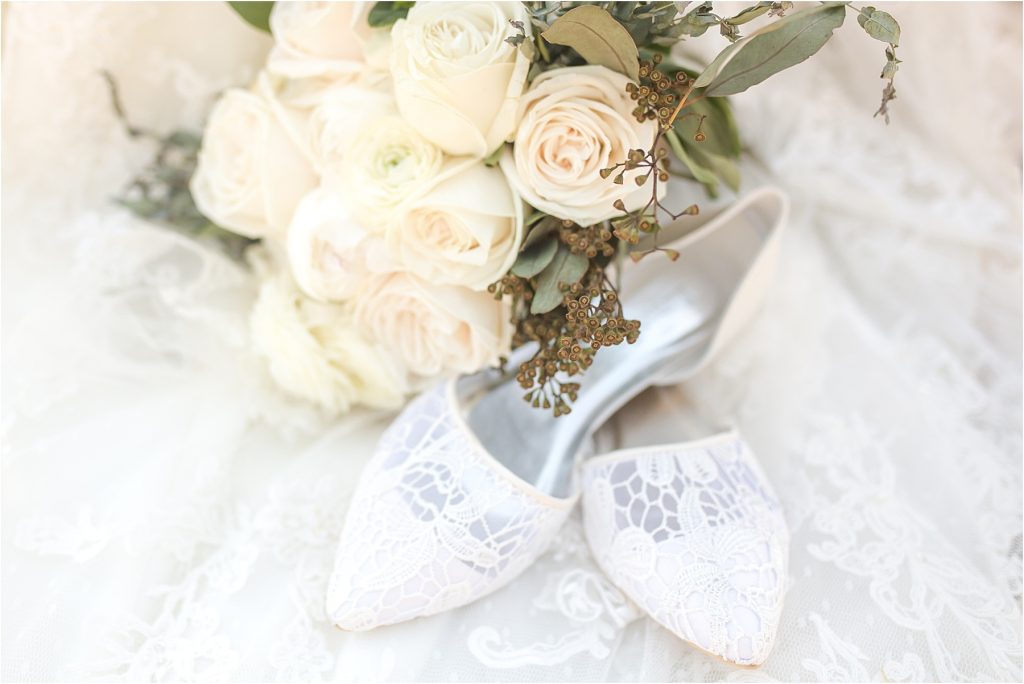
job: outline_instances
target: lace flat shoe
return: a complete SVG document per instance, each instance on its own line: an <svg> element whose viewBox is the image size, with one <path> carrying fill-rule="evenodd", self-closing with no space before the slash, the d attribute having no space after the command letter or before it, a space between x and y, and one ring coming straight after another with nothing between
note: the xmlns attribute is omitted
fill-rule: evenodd
<svg viewBox="0 0 1024 684"><path fill-rule="evenodd" d="M763 664L772 647L781 611L788 556L788 533L777 498L745 441L737 432L731 431L693 442L622 450L587 460L580 467L585 534L598 565L620 589L662 626L696 647L737 665L752 666Z"/></svg>
<svg viewBox="0 0 1024 684"><path fill-rule="evenodd" d="M365 630L439 612L467 604L507 584L544 552L578 498L573 466L583 456L589 436L619 408L651 384L675 384L698 370L752 315L766 290L788 204L778 189L764 188L747 196L668 246L681 252L677 262L651 256L623 270L620 294L630 316L643 321L636 344L603 348L580 382L579 398L570 414L557 418L526 405L516 378L490 370L443 383L411 402L386 431L362 475L343 528L327 597L327 613L342 630ZM534 354L532 348L517 349L507 364L511 369Z"/></svg>

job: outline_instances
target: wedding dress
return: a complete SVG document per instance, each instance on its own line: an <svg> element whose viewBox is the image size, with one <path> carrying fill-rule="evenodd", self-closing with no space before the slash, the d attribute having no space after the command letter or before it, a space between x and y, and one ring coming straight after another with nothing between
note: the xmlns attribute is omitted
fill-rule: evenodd
<svg viewBox="0 0 1024 684"><path fill-rule="evenodd" d="M794 210L766 308L752 327L707 370L683 385L642 394L599 438L609 451L639 432L666 431L686 416L733 418L755 449L781 501L792 536L787 591L774 652L756 671L735 670L683 643L640 613L596 568L576 513L548 551L515 582L479 602L438 616L356 635L333 630L322 607L334 548L355 481L389 417L362 412L334 422L278 392L249 346L247 316L256 288L248 273L203 245L136 220L109 201L154 152L148 143L128 137L111 111L101 68L117 77L131 119L158 130L199 127L218 91L253 78L270 42L234 17L224 3L27 4L3 5L2 414L2 680L556 680L1019 680L1021 676L1021 7L1013 4L902 4L892 10L904 27L891 126L871 117L881 85L882 45L849 24L813 59L734 99L749 153L743 169L751 185L768 177L791 193Z"/></svg>

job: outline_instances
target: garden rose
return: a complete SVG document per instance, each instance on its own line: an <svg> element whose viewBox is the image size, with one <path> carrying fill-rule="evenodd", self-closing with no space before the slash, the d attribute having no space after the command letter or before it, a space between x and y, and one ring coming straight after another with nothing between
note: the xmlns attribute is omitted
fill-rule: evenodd
<svg viewBox="0 0 1024 684"><path fill-rule="evenodd" d="M388 222L393 219L400 205L433 184L441 171L444 161L444 154L398 116L387 116L375 119L355 132L354 139L340 165L340 181L357 218L373 232L383 232Z"/></svg>
<svg viewBox="0 0 1024 684"><path fill-rule="evenodd" d="M350 297L367 274L367 254L370 248L370 236L368 231L354 219L341 193L331 187L321 187L308 194L299 205L287 232L286 245L289 264L296 283L305 294L319 301L339 301Z"/></svg>
<svg viewBox="0 0 1024 684"><path fill-rule="evenodd" d="M512 154L502 155L501 164L512 184L529 204L546 213L584 225L591 225L621 214L612 204L621 198L627 210L639 209L651 198L650 185L636 186L634 178L640 171L627 172L622 184L615 184L612 177L602 178L599 171L625 160L630 149L649 149L657 135L657 124L651 120L640 124L632 114L635 104L626 92L627 77L603 66L581 66L554 69L538 76L520 102L518 124Z"/></svg>
<svg viewBox="0 0 1024 684"><path fill-rule="evenodd" d="M403 116L425 137L450 154L484 157L498 147L513 131L517 107L529 69L529 60L505 39L515 34L509 20L522 21L529 32L530 22L520 2L430 2L417 4L392 29L391 70L398 107Z"/></svg>
<svg viewBox="0 0 1024 684"><path fill-rule="evenodd" d="M274 5L270 19L270 29L276 43L269 56L267 66L273 73L290 78L303 78L325 76L336 78L357 78L365 65L362 35L370 28L365 26L365 3L341 2L279 2Z"/></svg>
<svg viewBox="0 0 1024 684"><path fill-rule="evenodd" d="M258 352L267 359L272 377L289 394L310 401L331 413L343 413L356 404L377 408L395 408L401 405L406 391L403 369L385 349L367 339L352 322L350 312L343 306L316 302L303 296L285 272L278 272L264 282L251 315L253 342Z"/></svg>
<svg viewBox="0 0 1024 684"><path fill-rule="evenodd" d="M512 190L500 170L477 163L442 181L428 193L412 202L402 218L389 225L386 234L386 243L391 252L405 268L431 283L461 285L476 290L483 290L503 276L515 261L523 232L522 203Z"/></svg>
<svg viewBox="0 0 1024 684"><path fill-rule="evenodd" d="M362 128L376 118L398 115L393 96L381 90L352 85L331 88L321 94L319 103L312 109L308 124L309 144L315 166L322 175L338 173L342 162L358 139Z"/></svg>
<svg viewBox="0 0 1024 684"><path fill-rule="evenodd" d="M280 235L287 227L297 204L307 192L316 186L317 178L308 160L294 140L287 125L282 121L280 107L261 95L239 89L231 89L223 95L212 111L205 131L196 169L190 187L198 209L206 216L222 227L252 238Z"/></svg>
<svg viewBox="0 0 1024 684"><path fill-rule="evenodd" d="M475 292L461 287L429 285L410 273L394 273L375 277L366 281L355 298L355 320L359 329L366 331L400 358L411 373L425 379L442 374L469 373L497 363L501 355L508 352L511 336L508 307L487 292Z"/></svg>

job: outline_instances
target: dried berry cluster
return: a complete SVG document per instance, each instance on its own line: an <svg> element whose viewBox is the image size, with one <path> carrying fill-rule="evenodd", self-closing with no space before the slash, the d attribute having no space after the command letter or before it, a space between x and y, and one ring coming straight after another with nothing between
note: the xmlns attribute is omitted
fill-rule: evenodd
<svg viewBox="0 0 1024 684"><path fill-rule="evenodd" d="M553 410L556 417L570 412L579 390L579 383L568 380L590 368L597 350L602 347L635 342L640 334L640 321L624 319L620 301L603 268L593 263L581 281L565 289L562 305L547 314L526 316L517 328L513 344L517 346L531 342L540 344L537 353L518 368L516 380L525 391L524 399L535 407Z"/></svg>
<svg viewBox="0 0 1024 684"><path fill-rule="evenodd" d="M658 68L663 60L660 54L655 54L651 60L640 60L639 77L639 84L630 83L625 87L632 100L637 101L637 107L631 112L640 123L649 120L658 120L661 130L668 130L672 125L680 107L693 86L694 80L688 77L685 72L679 71L673 76L668 75Z"/></svg>
<svg viewBox="0 0 1024 684"><path fill-rule="evenodd" d="M615 253L615 247L612 241L614 236L611 230L602 224L586 227L579 226L571 221L563 221L559 229L559 239L568 246L572 253L581 255L593 260L599 256L606 257L612 257Z"/></svg>
<svg viewBox="0 0 1024 684"><path fill-rule="evenodd" d="M686 106L688 97L694 86L694 80L681 70L671 75L659 68L662 62L662 55L656 54L649 60L641 60L639 70L640 84L628 83L625 89L638 106L632 112L639 122L658 121L658 132L650 150L636 149L629 151L626 160L601 171L601 176L607 178L615 174L613 182L622 184L627 172L633 172L633 180L640 187L650 182L651 197L644 207L634 211L628 211L620 199L614 205L624 215L613 222L615 236L626 243L636 245L644 234L655 234L661 229L659 211L673 220L698 213L698 205L691 205L679 212L670 211L660 200L658 185L669 180L669 152L664 139ZM654 246L651 250L635 250L629 254L636 261L654 251L663 251L673 261L679 256L675 251ZM694 139L697 143L706 139L702 129L704 118L701 114Z"/></svg>

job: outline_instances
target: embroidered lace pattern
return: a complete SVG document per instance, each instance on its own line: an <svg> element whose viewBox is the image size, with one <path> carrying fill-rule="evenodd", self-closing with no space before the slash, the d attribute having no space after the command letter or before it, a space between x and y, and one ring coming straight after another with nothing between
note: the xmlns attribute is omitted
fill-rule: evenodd
<svg viewBox="0 0 1024 684"><path fill-rule="evenodd" d="M620 588L657 620L679 636L705 650L740 664L761 664L771 650L781 609L788 552L788 535L777 500L744 441L734 432L692 444L632 450L603 457L583 468L583 507L586 535L599 565Z"/></svg>
<svg viewBox="0 0 1024 684"><path fill-rule="evenodd" d="M554 499L534 490L506 470L481 448L455 411L452 383L445 382L415 399L383 435L376 453L364 471L340 539L335 570L328 594L328 609L337 626L350 630L361 630L432 614L471 602L510 581L542 554L569 513L575 499Z"/></svg>

